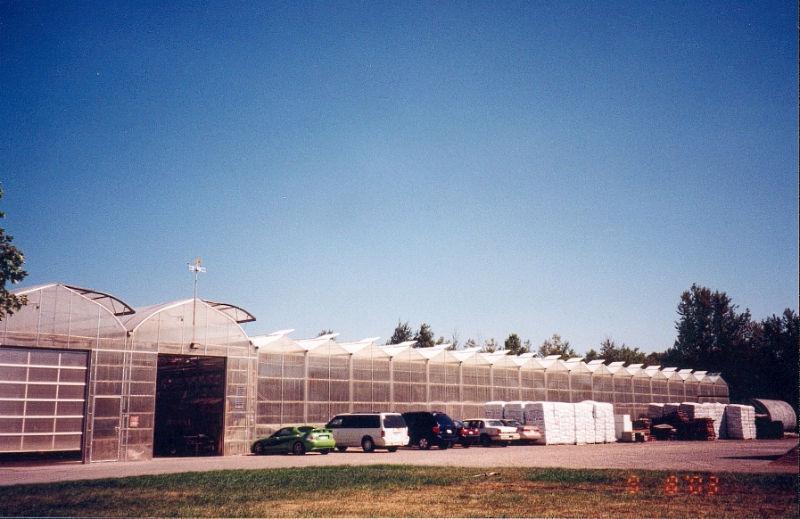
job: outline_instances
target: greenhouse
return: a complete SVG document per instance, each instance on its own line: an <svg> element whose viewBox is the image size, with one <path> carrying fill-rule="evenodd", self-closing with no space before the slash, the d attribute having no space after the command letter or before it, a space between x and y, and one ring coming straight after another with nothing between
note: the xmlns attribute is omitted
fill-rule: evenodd
<svg viewBox="0 0 800 519"><path fill-rule="evenodd" d="M109 293L52 283L14 292L27 297L27 305L0 323L0 452L4 455L33 452L73 452L84 461L140 460L155 457L247 454L251 441L286 424L323 424L338 412L440 410L454 417L482 416L485 402L522 400L576 402L591 400L613 403L616 414L642 414L650 402L685 401L728 402L728 386L718 373L594 361L587 363L578 358L511 356L504 352L482 353L478 349L416 348L414 342L383 346L377 337L341 343L335 333L302 340L290 338L291 329L249 337L241 325L256 318L235 305L198 299L189 299L136 309Z"/></svg>

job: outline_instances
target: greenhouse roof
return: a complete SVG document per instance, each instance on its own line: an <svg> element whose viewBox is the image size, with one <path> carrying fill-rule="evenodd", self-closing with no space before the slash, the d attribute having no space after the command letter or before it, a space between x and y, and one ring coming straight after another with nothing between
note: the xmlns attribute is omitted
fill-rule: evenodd
<svg viewBox="0 0 800 519"><path fill-rule="evenodd" d="M580 360L574 360L570 359L565 362L565 365L570 372L576 372L580 373L581 372L585 373L587 372L591 373L593 371L586 363L582 362L582 358L576 358Z"/></svg>
<svg viewBox="0 0 800 519"><path fill-rule="evenodd" d="M56 286L60 286L73 292L103 307L114 315L118 317L134 314L136 311L129 305L120 299L116 297L106 293L91 289L57 283L51 283L47 284L42 284L11 291L16 295L25 295L37 291Z"/></svg>
<svg viewBox="0 0 800 519"><path fill-rule="evenodd" d="M695 380L698 376L708 381L716 380L718 373L708 374L687 369L676 372L677 368L671 367L662 368L656 365L644 367L638 363L625 366L625 361L617 361L606 365L603 359L596 359L587 363L580 357L574 357L565 361L558 355L553 355L542 358L536 357L531 352L520 355L508 355L506 350L487 353L476 347L465 349L449 350L450 344L442 344L427 348L415 348L416 341L407 341L399 344L385 345L376 344L380 337L366 338L352 342L336 342L336 333L309 339L295 340L286 337L293 330L282 330L268 335L250 337L253 343L263 351L274 352L308 352L314 354L351 355L358 358L369 357L386 357L406 361L454 363L535 370L582 372L608 376L656 378L663 380L678 376L683 380Z"/></svg>
<svg viewBox="0 0 800 519"><path fill-rule="evenodd" d="M250 339L254 347L266 350L272 353L283 353L304 351L291 339L287 335L295 330L280 330L267 335L251 336Z"/></svg>
<svg viewBox="0 0 800 519"><path fill-rule="evenodd" d="M140 325L153 316L163 311L193 302L194 298L189 298L180 300L136 308L134 313L121 320L128 330L132 332L136 330ZM239 324L256 320L250 313L238 307L228 304L197 299L197 303L225 316L232 321Z"/></svg>

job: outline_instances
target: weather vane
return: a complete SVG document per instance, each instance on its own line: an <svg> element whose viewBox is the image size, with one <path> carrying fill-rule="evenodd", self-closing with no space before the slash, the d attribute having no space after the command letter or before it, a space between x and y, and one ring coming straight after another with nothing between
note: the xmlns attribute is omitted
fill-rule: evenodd
<svg viewBox="0 0 800 519"><path fill-rule="evenodd" d="M195 339L196 311L198 274L206 272L206 268L202 266L202 261L200 257L196 257L192 263L187 263L188 270L194 274L193 310L192 321L192 338L190 344L190 348L196 348Z"/></svg>

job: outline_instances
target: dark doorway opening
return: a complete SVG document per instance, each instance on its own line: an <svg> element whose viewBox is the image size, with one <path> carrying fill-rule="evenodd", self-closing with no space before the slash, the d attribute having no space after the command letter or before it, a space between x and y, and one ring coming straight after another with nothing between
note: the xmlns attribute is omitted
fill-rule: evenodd
<svg viewBox="0 0 800 519"><path fill-rule="evenodd" d="M223 448L225 380L226 359L221 357L208 357L158 354L158 363L154 439L154 456L199 456L222 455Z"/></svg>

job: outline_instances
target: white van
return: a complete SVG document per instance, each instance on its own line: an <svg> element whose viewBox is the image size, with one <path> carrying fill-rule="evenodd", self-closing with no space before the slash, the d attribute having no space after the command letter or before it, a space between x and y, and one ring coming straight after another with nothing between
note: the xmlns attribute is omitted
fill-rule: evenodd
<svg viewBox="0 0 800 519"><path fill-rule="evenodd" d="M390 452L394 452L401 446L407 445L409 441L407 426L402 416L398 413L350 413L336 416L324 427L333 431L336 447L341 452L346 451L348 447L361 447L364 452L371 452L376 448L385 448Z"/></svg>

